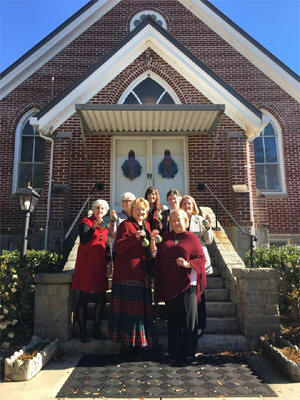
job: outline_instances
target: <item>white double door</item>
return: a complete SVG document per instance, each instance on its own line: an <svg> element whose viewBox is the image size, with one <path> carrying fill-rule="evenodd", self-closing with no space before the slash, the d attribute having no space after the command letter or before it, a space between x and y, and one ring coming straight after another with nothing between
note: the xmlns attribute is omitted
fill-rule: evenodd
<svg viewBox="0 0 300 400"><path fill-rule="evenodd" d="M187 192L186 151L186 137L138 137L113 137L112 165L111 186L111 206L117 210L121 210L121 197L124 192L130 192L134 193L136 197L144 197L146 189L150 186L154 186L158 188L162 203L167 205L166 195L169 190L175 188L183 194Z"/></svg>

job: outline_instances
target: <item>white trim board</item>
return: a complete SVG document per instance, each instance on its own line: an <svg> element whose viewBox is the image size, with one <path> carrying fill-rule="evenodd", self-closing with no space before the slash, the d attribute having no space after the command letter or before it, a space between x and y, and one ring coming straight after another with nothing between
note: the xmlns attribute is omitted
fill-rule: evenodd
<svg viewBox="0 0 300 400"><path fill-rule="evenodd" d="M300 82L266 54L257 47L248 39L204 3L199 0L177 0L184 6L227 42L253 64L291 96L300 102ZM0 99L2 99L53 57L86 30L122 0L98 0L85 11L43 45L26 58L1 79L0 84Z"/></svg>
<svg viewBox="0 0 300 400"><path fill-rule="evenodd" d="M113 54L110 58L105 61L83 81L45 113L39 120L35 117L30 120L35 129L47 135L50 130L55 130L64 122L75 113L75 104L85 104L104 87L148 48L152 49L214 104L225 104L225 113L239 126L243 129L248 137L253 137L257 136L269 120L263 115L262 119L246 105L236 96L227 89L187 55L151 24L146 24L142 29Z"/></svg>

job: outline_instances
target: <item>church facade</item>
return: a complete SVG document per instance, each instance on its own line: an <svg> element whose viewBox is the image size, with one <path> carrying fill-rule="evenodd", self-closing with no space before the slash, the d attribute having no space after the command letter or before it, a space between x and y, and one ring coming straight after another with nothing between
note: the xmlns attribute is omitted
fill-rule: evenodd
<svg viewBox="0 0 300 400"><path fill-rule="evenodd" d="M205 183L242 227L256 236L259 244L300 244L300 190L298 186L300 167L300 142L298 136L300 129L300 93L299 76L291 70L207 1L179 0L97 0L91 1L0 75L1 206L0 221L2 249L18 247L21 240L24 222L17 200L12 195L29 184L42 195L31 219L31 246L54 249L77 214L94 185L99 182L103 184L103 191L94 193L90 200L105 198L112 208L120 209L121 194L127 190L143 197L148 186L157 186L164 204L167 191L172 188L193 195L200 206L216 207L209 190L199 190L199 184ZM225 212L219 208L218 217L238 251L243 255L249 244Z"/></svg>

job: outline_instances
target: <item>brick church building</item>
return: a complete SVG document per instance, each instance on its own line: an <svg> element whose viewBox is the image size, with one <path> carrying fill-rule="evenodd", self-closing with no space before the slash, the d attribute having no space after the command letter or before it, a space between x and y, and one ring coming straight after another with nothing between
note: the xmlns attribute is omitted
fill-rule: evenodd
<svg viewBox="0 0 300 400"><path fill-rule="evenodd" d="M214 208L215 202L208 190L198 191L198 183L205 183L243 228L256 235L259 243L300 243L300 190L298 185L300 172L300 105L299 76L206 0L92 0L13 64L0 74L0 118L1 184L0 209L1 249L19 248L22 237L24 218L16 198L11 195L29 184L42 195L30 220L30 247L54 249L77 214L95 183L104 183L103 191L93 193L91 201L100 197L109 201L111 208L120 209L120 195L127 190L143 197L147 186L157 186L165 203L167 190L176 188L195 197L199 205ZM243 238L226 213L219 209L218 218L241 255L248 246L248 238ZM175 167L171 172L161 167L171 158ZM131 163L139 166L132 175L124 166Z"/></svg>

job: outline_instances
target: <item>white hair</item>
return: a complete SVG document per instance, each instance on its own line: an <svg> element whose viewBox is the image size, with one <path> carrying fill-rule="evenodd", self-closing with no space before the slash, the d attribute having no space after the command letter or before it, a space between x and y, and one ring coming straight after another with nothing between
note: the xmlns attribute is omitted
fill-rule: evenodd
<svg viewBox="0 0 300 400"><path fill-rule="evenodd" d="M99 199L95 200L92 204L92 209L94 212L95 207L99 205L100 204L104 206L106 210L106 214L107 213L109 209L109 205L107 201L103 199Z"/></svg>
<svg viewBox="0 0 300 400"><path fill-rule="evenodd" d="M125 199L133 200L137 199L136 198L134 194L130 192L126 192L122 194L121 199L122 203Z"/></svg>

